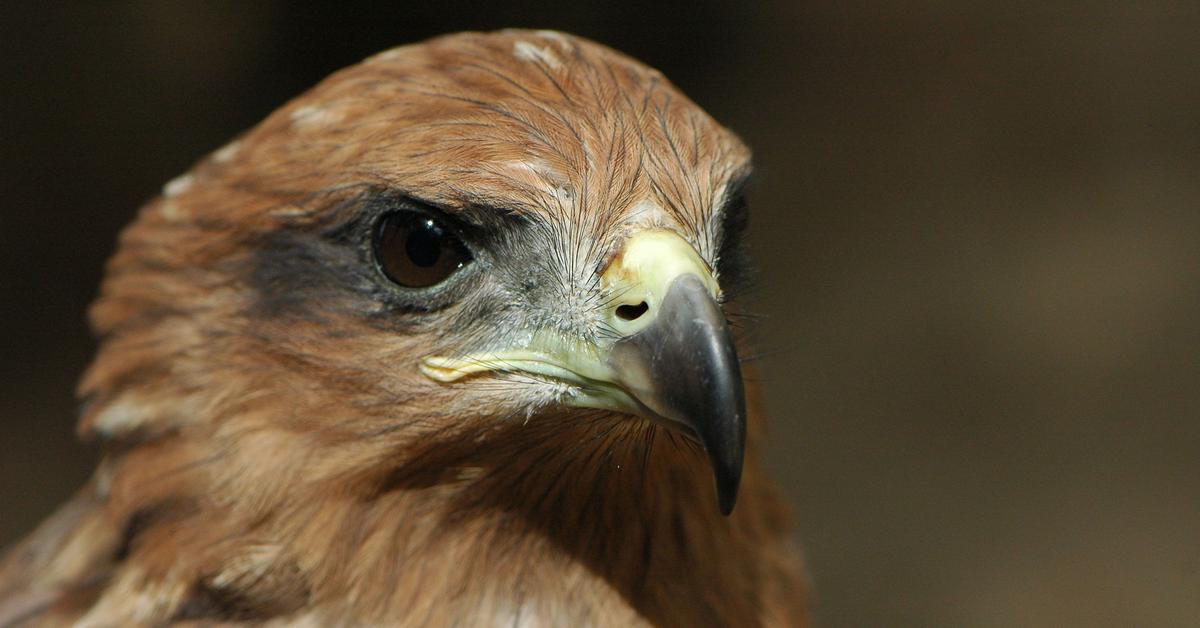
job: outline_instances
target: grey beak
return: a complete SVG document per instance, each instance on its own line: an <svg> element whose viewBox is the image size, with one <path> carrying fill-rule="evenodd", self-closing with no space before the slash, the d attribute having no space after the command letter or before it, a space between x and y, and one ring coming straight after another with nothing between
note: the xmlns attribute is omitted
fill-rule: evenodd
<svg viewBox="0 0 1200 628"><path fill-rule="evenodd" d="M735 505L743 464L746 427L745 392L736 350L723 313L699 277L685 273L672 281L652 323L638 332L615 343L609 358L610 366L618 373L622 386L654 415L697 440L707 453L713 471L720 511L728 516Z"/></svg>

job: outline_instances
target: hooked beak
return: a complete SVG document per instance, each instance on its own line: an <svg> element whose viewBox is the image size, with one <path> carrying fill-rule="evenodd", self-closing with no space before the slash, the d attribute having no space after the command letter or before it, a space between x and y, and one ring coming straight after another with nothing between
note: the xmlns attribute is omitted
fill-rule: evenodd
<svg viewBox="0 0 1200 628"><path fill-rule="evenodd" d="M608 358L618 383L656 415L674 423L699 441L707 453L714 473L720 509L726 515L732 512L740 479L745 437L745 404L743 384L736 352L723 314L698 276L687 273L672 280L655 320L644 329L615 343Z"/></svg>
<svg viewBox="0 0 1200 628"><path fill-rule="evenodd" d="M454 358L431 356L422 360L421 370L436 381L451 382L473 373L489 371L521 372L573 385L568 403L580 407L611 409L641 415L685 434L699 442L708 455L715 481L719 508L724 515L732 513L742 472L746 426L744 387L733 339L717 301L719 288L703 260L689 244L673 232L647 231L632 235L601 276L602 289L616 296L605 309L606 323L618 336L602 345L539 335L529 347Z"/></svg>

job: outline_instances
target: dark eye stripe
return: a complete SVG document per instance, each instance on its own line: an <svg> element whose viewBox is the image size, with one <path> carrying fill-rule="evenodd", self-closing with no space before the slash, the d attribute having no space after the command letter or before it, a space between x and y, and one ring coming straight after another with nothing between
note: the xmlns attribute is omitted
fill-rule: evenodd
<svg viewBox="0 0 1200 628"><path fill-rule="evenodd" d="M749 220L749 212L745 197L740 193L730 198L722 209L720 241L717 257L717 273L723 290L729 299L746 289L751 278L749 259L743 239Z"/></svg>

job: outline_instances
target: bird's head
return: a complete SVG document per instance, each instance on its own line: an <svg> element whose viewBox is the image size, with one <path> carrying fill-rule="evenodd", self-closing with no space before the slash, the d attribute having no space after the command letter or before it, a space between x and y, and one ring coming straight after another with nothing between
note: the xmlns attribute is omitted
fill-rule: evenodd
<svg viewBox="0 0 1200 628"><path fill-rule="evenodd" d="M745 219L740 189L749 171L748 149L655 71L602 46L551 31L453 35L388 51L332 76L169 185L124 233L91 318L102 339L101 352L80 388L90 402L81 429L118 442L157 442L238 485L251 501L289 490L296 483L406 482L411 486L455 482L486 458L534 466L540 459L529 448L573 448L596 465L617 446L655 438L670 439L713 473L721 511L732 510L741 473L746 427L745 393L724 303L739 280L738 232ZM439 469L437 477L416 477L419 459Z"/></svg>

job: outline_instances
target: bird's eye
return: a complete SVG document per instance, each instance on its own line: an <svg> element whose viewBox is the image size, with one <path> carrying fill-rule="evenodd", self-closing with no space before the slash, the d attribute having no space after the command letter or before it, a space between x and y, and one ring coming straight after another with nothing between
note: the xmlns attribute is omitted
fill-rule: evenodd
<svg viewBox="0 0 1200 628"><path fill-rule="evenodd" d="M390 280L404 287L415 288L429 287L440 283L468 264L472 258L468 250L461 240L435 218L428 214L414 211L396 211L384 215L377 225L374 234L374 252L379 267Z"/></svg>

